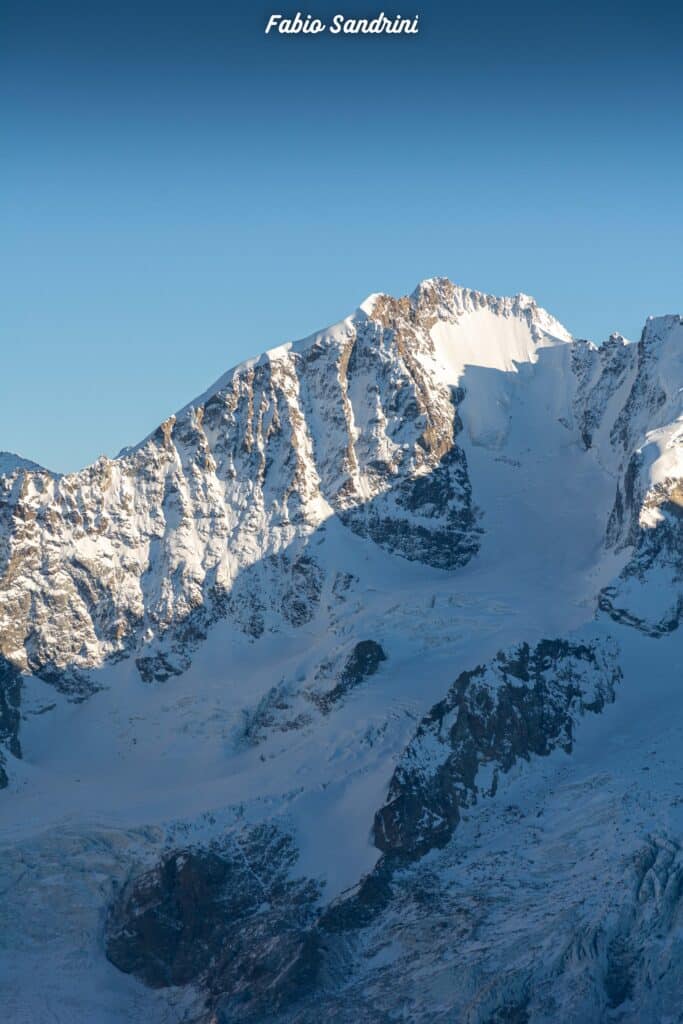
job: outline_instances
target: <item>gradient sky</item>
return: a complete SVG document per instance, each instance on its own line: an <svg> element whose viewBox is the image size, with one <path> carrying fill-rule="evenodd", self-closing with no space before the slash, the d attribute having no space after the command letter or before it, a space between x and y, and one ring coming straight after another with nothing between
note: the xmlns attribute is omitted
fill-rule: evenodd
<svg viewBox="0 0 683 1024"><path fill-rule="evenodd" d="M81 3L2 0L0 7L0 445L64 472L137 441L240 359L346 316L370 291L407 292L422 278L443 274L464 285L500 294L529 291L577 335L602 340L614 329L637 338L647 315L683 311L682 246L683 232L683 15L667 4L527 3L449 4L298 2L304 13L421 14L417 38L266 37L262 31L270 12L294 13L296 3L97 0Z"/></svg>

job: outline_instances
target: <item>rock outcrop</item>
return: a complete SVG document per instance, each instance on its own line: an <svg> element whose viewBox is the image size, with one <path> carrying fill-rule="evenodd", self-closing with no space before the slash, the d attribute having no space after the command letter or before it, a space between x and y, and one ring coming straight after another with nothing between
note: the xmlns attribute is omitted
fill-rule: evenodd
<svg viewBox="0 0 683 1024"><path fill-rule="evenodd" d="M106 933L106 955L122 972L131 973L151 987L201 985L219 1021L256 1021L280 1011L312 987L319 967L319 943L313 924L319 889L311 879L289 880L288 871L296 863L296 852L290 837L273 827L256 827L205 848L192 847L169 852L156 866L132 877L117 896L109 912Z"/></svg>
<svg viewBox="0 0 683 1024"><path fill-rule="evenodd" d="M319 676L323 678L333 675L333 685L324 692L313 692L312 699L322 711L327 713L355 687L376 673L382 662L387 660L387 656L382 646L375 641L370 639L357 642L338 673L334 674L334 666L329 664L323 665L319 671Z"/></svg>
<svg viewBox="0 0 683 1024"><path fill-rule="evenodd" d="M0 789L6 787L8 783L8 777L6 769L6 752L17 758L21 758L21 746L19 736L21 713L21 690L22 686L21 675L17 669L5 658L0 655Z"/></svg>
<svg viewBox="0 0 683 1024"><path fill-rule="evenodd" d="M563 640L544 640L531 649L526 642L510 652L500 652L492 663L461 673L443 700L436 704L422 722L393 774L386 803L376 814L373 831L374 843L384 852L416 857L447 843L460 819L461 811L482 797L495 795L501 773L507 773L518 760L547 756L557 747L571 753L576 720L587 712L601 712L606 702L613 701L620 674L615 648L607 644L576 644Z"/></svg>

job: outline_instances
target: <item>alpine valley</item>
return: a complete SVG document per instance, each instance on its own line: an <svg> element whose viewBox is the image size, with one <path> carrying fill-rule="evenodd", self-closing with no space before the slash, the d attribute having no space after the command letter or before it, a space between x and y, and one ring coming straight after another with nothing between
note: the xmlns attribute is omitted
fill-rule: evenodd
<svg viewBox="0 0 683 1024"><path fill-rule="evenodd" d="M683 1021L683 363L683 317L650 318L637 344L614 335L599 346L577 339L526 295L500 299L433 278L404 299L374 294L342 323L237 366L133 449L63 476L7 453L0 454L0 979L3 1020L16 1024L377 1024L401 1021L458 1024L671 1024Z"/></svg>

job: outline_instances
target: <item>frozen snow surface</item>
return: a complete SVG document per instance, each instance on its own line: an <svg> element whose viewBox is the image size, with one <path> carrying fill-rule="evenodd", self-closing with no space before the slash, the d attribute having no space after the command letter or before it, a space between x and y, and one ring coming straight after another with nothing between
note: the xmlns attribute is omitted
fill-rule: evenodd
<svg viewBox="0 0 683 1024"><path fill-rule="evenodd" d="M649 319L637 344L614 335L599 347L576 339L526 295L500 299L431 278L404 299L374 294L342 323L237 366L135 448L62 477L5 452L0 455L0 987L3 1018L13 1024L204 1024L416 1021L503 1024L683 1021L683 709L680 620L683 613L683 320L678 315Z"/></svg>

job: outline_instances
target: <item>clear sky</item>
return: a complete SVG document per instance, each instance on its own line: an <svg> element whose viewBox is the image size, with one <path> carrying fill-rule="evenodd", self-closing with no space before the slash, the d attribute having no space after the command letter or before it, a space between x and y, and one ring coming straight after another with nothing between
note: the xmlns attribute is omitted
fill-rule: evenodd
<svg viewBox="0 0 683 1024"><path fill-rule="evenodd" d="M427 276L446 275L461 284L500 294L529 291L576 335L601 340L614 329L637 338L647 314L683 311L683 15L681 5L565 2L469 4L379 0L293 3L223 0L87 0L4 1L0 6L0 449L10 449L64 472L137 441L237 361L287 340L303 336L351 312L369 292L405 293ZM298 8L306 14L421 14L418 37L266 37L262 31L270 12L292 13Z"/></svg>

